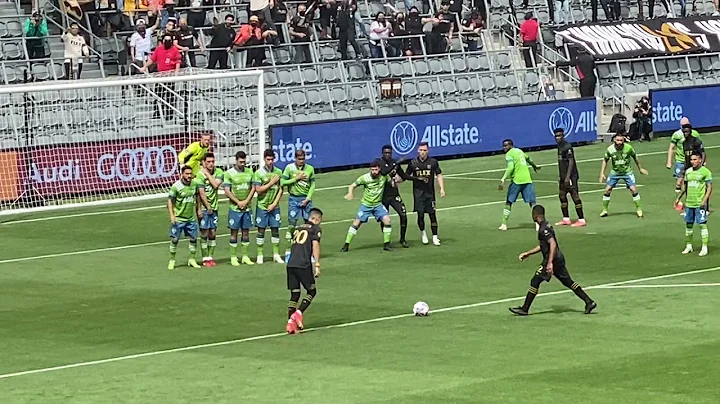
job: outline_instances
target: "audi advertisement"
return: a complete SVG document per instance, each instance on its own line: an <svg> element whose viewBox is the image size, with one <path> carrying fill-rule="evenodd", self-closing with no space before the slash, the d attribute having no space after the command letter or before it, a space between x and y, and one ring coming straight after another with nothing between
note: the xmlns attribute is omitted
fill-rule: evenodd
<svg viewBox="0 0 720 404"><path fill-rule="evenodd" d="M170 186L178 177L178 165L177 154L198 134L182 134L161 135L144 138L44 146L21 151L17 154L17 170L19 179L30 178L38 192L45 197L55 196L129 191L140 188ZM21 180L18 186L26 182ZM29 157L29 161L24 160Z"/></svg>

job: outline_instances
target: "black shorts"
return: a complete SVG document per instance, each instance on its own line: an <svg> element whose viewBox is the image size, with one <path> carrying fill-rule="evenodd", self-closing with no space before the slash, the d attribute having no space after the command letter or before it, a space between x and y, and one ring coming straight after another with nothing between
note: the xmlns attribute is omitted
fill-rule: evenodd
<svg viewBox="0 0 720 404"><path fill-rule="evenodd" d="M311 265L307 267L303 268L286 267L287 275L287 286L288 290L298 290L302 287L307 290L315 289L315 279Z"/></svg>
<svg viewBox="0 0 720 404"><path fill-rule="evenodd" d="M390 206L396 212L400 215L406 215L407 211L401 196L397 195L397 196L391 198L383 199L382 204L389 210Z"/></svg>
<svg viewBox="0 0 720 404"><path fill-rule="evenodd" d="M564 280L572 280L565 264L559 265L554 264L553 269L553 274L556 278L562 282ZM536 272L536 276L539 276L543 278L543 280L549 282L551 278L548 274L546 270L544 265L541 265Z"/></svg>
<svg viewBox="0 0 720 404"><path fill-rule="evenodd" d="M436 210L435 203L435 197L431 195L414 195L414 210L418 215L429 214L434 214Z"/></svg>
<svg viewBox="0 0 720 404"><path fill-rule="evenodd" d="M559 180L559 191L561 194L574 193L578 193L579 191L578 180L577 178L571 178L570 180L570 184L567 184L563 179Z"/></svg>

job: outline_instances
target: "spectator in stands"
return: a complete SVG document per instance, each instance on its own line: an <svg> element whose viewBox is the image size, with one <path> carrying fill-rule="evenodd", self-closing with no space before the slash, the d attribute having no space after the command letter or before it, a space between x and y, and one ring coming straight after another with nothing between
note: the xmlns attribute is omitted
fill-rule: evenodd
<svg viewBox="0 0 720 404"><path fill-rule="evenodd" d="M160 36L160 37L164 36L165 33L167 33L174 37L177 33L177 21L174 17L170 17L172 18L169 18L166 24L165 29L161 31Z"/></svg>
<svg viewBox="0 0 720 404"><path fill-rule="evenodd" d="M187 20L189 26L198 28L206 25L207 13L208 9L202 7L211 7L216 4L216 0L191 0L190 4L190 8L187 12Z"/></svg>
<svg viewBox="0 0 720 404"><path fill-rule="evenodd" d="M393 22L393 27L392 38L389 42L396 54L393 56L412 56L410 40L407 36L409 35L404 14L398 11Z"/></svg>
<svg viewBox="0 0 720 404"><path fill-rule="evenodd" d="M163 10L161 11L160 16L161 21L160 26L161 29L165 29L167 24L170 19L174 19L176 23L181 17L179 13L174 9L175 5L174 0L166 0L164 6Z"/></svg>
<svg viewBox="0 0 720 404"><path fill-rule="evenodd" d="M45 50L45 41L49 34L46 19L38 12L34 12L30 18L26 20L23 32L26 38L26 48L28 57L30 60L35 59L41 59L46 57Z"/></svg>
<svg viewBox="0 0 720 404"><path fill-rule="evenodd" d="M375 20L371 23L370 29L369 40L370 53L372 58L384 58L383 49L387 44L387 39L389 38L392 31L392 25L385 20L385 15L383 12L379 12L376 16Z"/></svg>
<svg viewBox="0 0 720 404"><path fill-rule="evenodd" d="M274 0L250 0L249 7L249 15L254 16L262 17L262 20L270 26L274 26L271 10L271 6Z"/></svg>
<svg viewBox="0 0 720 404"><path fill-rule="evenodd" d="M82 71L83 57L89 56L89 50L83 36L79 34L79 26L76 22L72 22L60 39L64 42L64 61L65 79L79 79Z"/></svg>
<svg viewBox="0 0 720 404"><path fill-rule="evenodd" d="M534 17L532 12L527 12L524 17L524 21L520 27L520 43L523 48L522 52L524 57L526 68L532 68L534 66L538 52L538 46L539 24Z"/></svg>
<svg viewBox="0 0 720 404"><path fill-rule="evenodd" d="M212 33L213 37L209 45L210 48L208 66L209 69L214 69L219 65L219 69L228 69L228 55L232 48L235 37L235 31L232 26L235 20L233 14L226 14L224 24L217 24L213 26Z"/></svg>
<svg viewBox="0 0 720 404"><path fill-rule="evenodd" d="M449 10L449 4L443 4L440 9L432 19L423 19L424 23L430 22L432 25L432 30L428 36L428 52L434 54L439 54L447 52L449 43L447 38L451 38L455 28L455 23L451 20L454 16Z"/></svg>
<svg viewBox="0 0 720 404"><path fill-rule="evenodd" d="M301 52L304 57L301 61L298 57L299 53L296 56L297 61L301 63L303 62L308 63L312 62L312 58L310 48L311 35L309 25L309 20L306 20L306 6L300 3L297 7L297 11L295 17L293 17L290 23L289 30L293 43L305 44L307 45L296 46L295 49L300 52Z"/></svg>
<svg viewBox="0 0 720 404"><path fill-rule="evenodd" d="M339 51L343 60L348 60L350 58L347 52L348 42L350 43L354 50L356 57L359 57L363 55L363 50L357 42L356 37L355 24L356 24L353 10L347 5L341 4L338 9L338 16L337 21L339 45Z"/></svg>
<svg viewBox="0 0 720 404"><path fill-rule="evenodd" d="M352 11L352 15L357 26L358 26L363 37L367 38L368 36L367 30L361 16L359 11L358 6L357 0L344 0L343 3L345 8ZM357 33L357 30L354 31Z"/></svg>
<svg viewBox="0 0 720 404"><path fill-rule="evenodd" d="M482 50L483 44L481 36L481 32L484 27L484 21L481 17L479 10L473 9L468 19L462 20L460 31L463 33L467 47L468 52L472 52Z"/></svg>
<svg viewBox="0 0 720 404"><path fill-rule="evenodd" d="M170 34L166 33L162 37L161 45L156 48L150 57L142 68L142 72L147 72L149 66L155 63L158 72L168 72L173 71L177 73L180 69L182 56L179 51L174 45L174 37ZM155 84L154 92L161 98L155 104L155 111L153 118L157 119L161 118L161 109L166 120L171 120L174 115L174 108L172 107L175 103L174 90L175 92L175 83Z"/></svg>
<svg viewBox="0 0 720 404"><path fill-rule="evenodd" d="M571 0L554 0L555 2L554 8L555 8L554 20L556 24L563 25L570 22L570 17L571 9L570 4Z"/></svg>
<svg viewBox="0 0 720 404"><path fill-rule="evenodd" d="M336 28L338 8L338 3L334 0L322 0L322 4L320 8L321 39L328 39L328 32L333 39L337 38L336 37Z"/></svg>
<svg viewBox="0 0 720 404"><path fill-rule="evenodd" d="M265 44L272 45L279 45L278 36L278 32L275 24L269 24L265 22L262 16L258 16L259 22L259 26L260 26L263 38Z"/></svg>
<svg viewBox="0 0 720 404"><path fill-rule="evenodd" d="M134 66L130 71L137 74L137 69L144 65L151 53L153 45L152 36L160 21L157 18L154 26L150 27L146 27L145 21L141 19L136 21L136 32L131 35L130 40L130 55Z"/></svg>
<svg viewBox="0 0 720 404"><path fill-rule="evenodd" d="M284 36L281 23L290 23L287 5L285 4L284 0L274 0L271 4L271 10L272 20L275 24L274 30L278 33L278 39L280 43L287 43L286 39Z"/></svg>
<svg viewBox="0 0 720 404"><path fill-rule="evenodd" d="M607 19L610 21L614 21L614 15L612 7L610 7L609 0L600 0L600 3L605 14ZM591 16L592 22L598 22L598 0L591 0Z"/></svg>
<svg viewBox="0 0 720 404"><path fill-rule="evenodd" d="M241 26L235 39L234 44L239 47L246 47L247 52L246 57L246 67L259 67L263 65L265 58L265 49L262 45L273 37L278 35L275 31L268 29L268 25L263 25L258 16L253 15L249 19L249 23Z"/></svg>
<svg viewBox="0 0 720 404"><path fill-rule="evenodd" d="M409 9L409 13L405 21L405 26L409 35L424 35L424 23L419 14L418 8L413 6ZM414 56L423 54L422 41L421 37L415 37L410 39L410 50Z"/></svg>
<svg viewBox="0 0 720 404"><path fill-rule="evenodd" d="M596 67L594 59L583 47L577 48L577 55L570 61L560 61L556 62L556 67L571 66L576 68L577 73L579 80L579 90L581 97L594 97L597 81L596 73L595 71Z"/></svg>
<svg viewBox="0 0 720 404"><path fill-rule="evenodd" d="M175 45L181 52L182 58L181 67L187 67L188 59L191 67L197 67L196 58L196 51L198 48L198 44L203 51L204 45L198 41L198 32L191 26L189 26L187 20L181 17L178 29L175 36Z"/></svg>
<svg viewBox="0 0 720 404"><path fill-rule="evenodd" d="M447 6L448 11L451 13L450 19L455 25L459 24L462 19L463 4L463 0L442 0L442 4Z"/></svg>

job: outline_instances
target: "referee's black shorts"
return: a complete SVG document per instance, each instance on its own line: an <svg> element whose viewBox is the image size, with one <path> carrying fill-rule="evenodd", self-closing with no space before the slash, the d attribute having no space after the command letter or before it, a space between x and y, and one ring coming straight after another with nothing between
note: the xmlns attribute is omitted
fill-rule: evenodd
<svg viewBox="0 0 720 404"><path fill-rule="evenodd" d="M286 267L287 275L287 286L288 290L298 290L302 287L306 290L310 290L315 288L315 279L311 265L307 267L303 268Z"/></svg>
<svg viewBox="0 0 720 404"><path fill-rule="evenodd" d="M396 212L400 215L406 215L407 211L403 201L400 195L389 198L384 198L382 203L389 212L390 206Z"/></svg>
<svg viewBox="0 0 720 404"><path fill-rule="evenodd" d="M564 179L560 179L559 182L559 191L561 194L574 193L579 193L578 178L571 178L569 182L570 183L566 183Z"/></svg>

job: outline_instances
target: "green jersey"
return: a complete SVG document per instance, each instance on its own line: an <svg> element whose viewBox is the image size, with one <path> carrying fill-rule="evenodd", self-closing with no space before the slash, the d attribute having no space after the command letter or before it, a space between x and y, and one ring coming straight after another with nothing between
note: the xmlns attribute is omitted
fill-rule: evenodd
<svg viewBox="0 0 720 404"><path fill-rule="evenodd" d="M311 199L315 189L315 174L314 169L311 165L305 164L301 170L294 163L286 166L282 175L281 186L287 186L289 194L293 196L300 196L308 198L306 199ZM295 177L300 172L305 172L307 179L298 181Z"/></svg>
<svg viewBox="0 0 720 404"><path fill-rule="evenodd" d="M224 173L224 187L228 187L236 198L241 201L243 201L248 198L253 187L254 172L251 167L246 167L242 170L241 170L234 166ZM230 205L230 210L246 212L250 211L250 204L242 211L236 204L232 203Z"/></svg>
<svg viewBox="0 0 720 404"><path fill-rule="evenodd" d="M281 183L279 181L270 187L263 193L258 193L257 207L260 209L266 210L273 202L278 194L281 190ZM279 168L275 167L269 170L267 167L262 167L256 171L254 175L253 184L257 186L262 186L270 182L271 178L276 175L281 178L282 172Z"/></svg>
<svg viewBox="0 0 720 404"><path fill-rule="evenodd" d="M712 183L712 175L710 170L703 166L698 169L692 167L686 170L684 179L686 182L686 187L687 193L685 206L691 208L697 208L702 205L707 189L707 185Z"/></svg>
<svg viewBox="0 0 720 404"><path fill-rule="evenodd" d="M196 220L196 204L197 186L191 182L191 184L185 185L180 179L171 186L168 197L174 204L174 212L177 222L188 222Z"/></svg>
<svg viewBox="0 0 720 404"><path fill-rule="evenodd" d="M513 147L506 154L507 168L503 177L503 179L509 178L514 184L527 184L532 183L532 180L529 168L529 164L531 160L521 149Z"/></svg>
<svg viewBox="0 0 720 404"><path fill-rule="evenodd" d="M685 156L683 150L683 143L685 139L681 129L676 131L672 134L670 142L675 148L675 154L676 162L685 164ZM699 138L699 132L693 129L690 134L694 137Z"/></svg>
<svg viewBox="0 0 720 404"><path fill-rule="evenodd" d="M614 144L607 148L604 157L605 162L612 160L612 169L611 174L618 175L627 175L633 172L631 165L632 161L636 158L636 154L633 148L629 144L625 143L622 149L618 151Z"/></svg>
<svg viewBox="0 0 720 404"><path fill-rule="evenodd" d="M372 208L376 207L382 203L382 201L385 184L390 181L389 176L380 175L374 179L370 173L366 173L358 178L354 183L357 186L363 186L364 188L361 203L366 206Z"/></svg>
<svg viewBox="0 0 720 404"><path fill-rule="evenodd" d="M218 189L213 187L208 179L203 172L204 171L199 171L194 181L195 184L198 189L204 188L205 190L206 197L210 206L213 211L217 211L219 203L218 193L219 195ZM221 181L222 181L224 173L221 169L216 167L214 172L213 172L212 176Z"/></svg>

